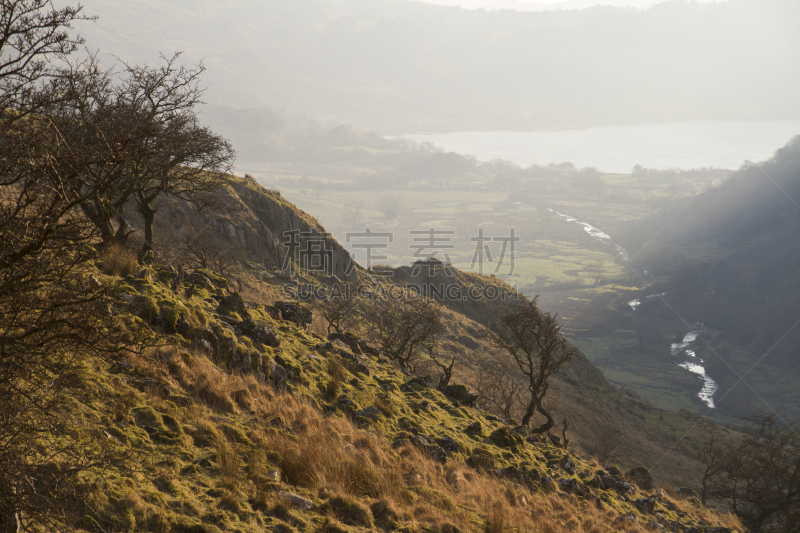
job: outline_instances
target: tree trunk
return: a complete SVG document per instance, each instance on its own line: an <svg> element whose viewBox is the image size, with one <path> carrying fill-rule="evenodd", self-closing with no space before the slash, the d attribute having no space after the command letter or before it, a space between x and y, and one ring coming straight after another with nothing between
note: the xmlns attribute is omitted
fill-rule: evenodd
<svg viewBox="0 0 800 533"><path fill-rule="evenodd" d="M528 426L532 417L535 413L537 405L535 398L532 398L528 404L524 415L520 423L524 426Z"/></svg>
<svg viewBox="0 0 800 533"><path fill-rule="evenodd" d="M408 358L403 356L402 354L399 354L396 359L396 360L403 371L408 369Z"/></svg>
<svg viewBox="0 0 800 533"><path fill-rule="evenodd" d="M124 243L127 241L127 238L131 231L130 226L127 222L122 214L118 214L117 217L118 227L116 232L115 239L117 242Z"/></svg>
<svg viewBox="0 0 800 533"><path fill-rule="evenodd" d="M535 404L535 409L541 414L547 418L546 422L534 430L533 431L534 433L539 434L545 433L554 427L555 423L551 413L542 405L540 399L535 399L531 402Z"/></svg>
<svg viewBox="0 0 800 533"><path fill-rule="evenodd" d="M153 239L153 227L156 210L151 207L151 199L141 197L137 197L137 210L142 216L144 224L144 249L152 249Z"/></svg>
<svg viewBox="0 0 800 533"><path fill-rule="evenodd" d="M104 210L94 202L92 200L80 203L80 208L86 216L96 227L99 230L103 244L107 244L114 240L114 233L111 221L112 215L107 214L105 210Z"/></svg>
<svg viewBox="0 0 800 533"><path fill-rule="evenodd" d="M455 361L455 356L453 356L450 366L446 366L441 364L437 365L442 368L443 372L439 380L439 389L441 390L448 386L450 381L452 377L452 373Z"/></svg>

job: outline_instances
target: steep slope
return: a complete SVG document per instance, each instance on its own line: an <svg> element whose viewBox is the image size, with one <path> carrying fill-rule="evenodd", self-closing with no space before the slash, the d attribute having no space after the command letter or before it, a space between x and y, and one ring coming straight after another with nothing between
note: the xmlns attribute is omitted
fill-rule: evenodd
<svg viewBox="0 0 800 533"><path fill-rule="evenodd" d="M76 525L86 530L211 532L220 531L423 531L434 532L522 530L579 531L638 531L640 525L678 529L724 526L738 528L735 520L654 488L647 474L625 478L617 468L604 469L486 413L464 405L416 379L405 376L379 355L308 333L273 308L248 302L228 290L226 280L202 268L186 273L184 279L171 267L154 265L122 279L114 312L133 315L153 330L154 347L112 361L94 360L93 391L79 402L88 426L128 455L128 461L110 466L103 477L90 481L96 490ZM98 283L113 283L115 278L98 275Z"/></svg>
<svg viewBox="0 0 800 533"><path fill-rule="evenodd" d="M396 368L383 354L351 334L327 339L307 329L312 313L300 302L255 303L233 288L240 286L263 297L297 287L300 280L319 283L332 278L315 273L293 278L277 269L281 256L270 257L276 235L295 226L320 230L308 216L248 180L233 179L217 196L238 209L231 213L218 201L216 212L197 212L178 201L165 201L158 210L159 232L170 226L205 239L247 245L232 276L224 276L205 268L166 265L149 253L140 255L118 243L106 247L77 274L76 282L108 294L95 308L82 308L87 321L91 312L124 335L103 335L95 345L82 345L68 361L77 372L65 374L57 364L42 369L51 380L69 380L55 399L62 417L69 411L69 424L56 431L37 423L22 434L5 433L3 446L22 449L21 460L35 459L36 471L6 486L0 519L4 532L22 530L200 532L386 531L446 533L473 531L636 531L642 528L724 532L740 526L731 516L701 506L689 493L659 490L645 467L625 471L584 458L574 447L559 446L555 436L529 434L528 429L472 406L474 399L463 386L437 390L427 380ZM33 496L21 507L12 499L17 482L30 484ZM5 378L23 386L35 374L20 364ZM358 282L372 286L391 282L373 272L358 272ZM444 308L450 315L448 328L478 326ZM53 509L44 524L36 510ZM601 398L610 398L609 391L597 390ZM192 227L198 220L211 229Z"/></svg>
<svg viewBox="0 0 800 533"><path fill-rule="evenodd" d="M769 410L773 407L790 411L795 417L800 411L798 349L800 345L800 331L796 326L800 316L800 184L800 137L796 137L769 161L745 166L720 187L698 196L686 205L678 205L654 220L638 225L629 238L631 249L636 249L654 234L654 238L641 253L639 267L664 277L665 282L651 289L655 293L667 292L667 302L688 323L700 322L716 332L709 345L715 351L706 358L709 372L719 383L719 394L731 397L718 407L728 414L746 416L752 408ZM659 307L659 301L651 301L646 306Z"/></svg>
<svg viewBox="0 0 800 533"><path fill-rule="evenodd" d="M601 372L579 353L556 378L548 400L558 421L566 417L571 421L570 435L577 450L591 456L599 447L608 448L611 460L625 467L644 465L650 468L658 481L678 486L697 484L699 468L695 458L684 446L676 446L677 440L697 448L690 431L695 423L681 414L656 408L633 394L621 392L609 386ZM240 263L229 275L230 280L246 299L265 306L291 298L298 288L325 282L316 274L299 271L292 280L280 270L285 253L280 236L294 228L312 228L320 234L325 232L312 218L281 198L276 192L263 189L252 180L234 179L229 187L220 193L216 209L199 213L182 203L166 199L156 218L160 235L168 235L172 231L218 241L221 246L237 247L242 255ZM457 381L474 387L478 383L482 363L497 355L496 351L482 336L482 332L506 307L506 301L498 298L457 298L442 299L447 332L440 347L444 355L457 358L454 373ZM458 295L468 295L471 289L479 294L485 287L503 282L452 268L452 276L422 268L416 275L412 267L400 267L391 278L357 268L347 277L344 272L336 271L337 278L357 284L444 285L453 285ZM349 258L339 244L330 239L330 248L339 264ZM420 376L432 373L436 379L439 368L419 368ZM321 334L326 330L320 322L314 322L311 330ZM173 239L167 239L167 247L175 246Z"/></svg>
<svg viewBox="0 0 800 533"><path fill-rule="evenodd" d="M350 254L327 233L313 217L297 209L276 191L263 188L253 179L229 177L228 185L206 200L209 205L199 210L189 203L167 198L159 198L154 205L157 210L156 224L160 238L161 253L175 258L176 247L186 249L186 243L206 243L215 250L231 252L231 260L239 259L272 271L285 269L287 257L311 249L315 246L323 247L328 255L330 270L334 276L343 281L356 281L356 269L350 268ZM141 231L141 227L134 219L131 225ZM128 213L135 210L135 205L128 205Z"/></svg>

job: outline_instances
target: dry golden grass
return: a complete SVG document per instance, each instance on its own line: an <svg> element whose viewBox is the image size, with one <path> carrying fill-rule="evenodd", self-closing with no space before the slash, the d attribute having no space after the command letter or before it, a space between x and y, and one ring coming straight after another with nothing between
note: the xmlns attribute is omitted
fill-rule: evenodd
<svg viewBox="0 0 800 533"><path fill-rule="evenodd" d="M100 255L100 269L104 274L122 277L135 274L139 269L136 251L121 244L112 244L105 248Z"/></svg>
<svg viewBox="0 0 800 533"><path fill-rule="evenodd" d="M327 363L327 371L329 378L322 392L325 399L330 401L336 398L339 393L341 384L345 377L345 371L338 359L330 358Z"/></svg>
<svg viewBox="0 0 800 533"><path fill-rule="evenodd" d="M692 514L697 519L702 522L711 523L734 530L742 530L741 524L736 516L730 513L719 513L701 505L695 500L685 499L677 496L666 498L673 502L679 510Z"/></svg>
<svg viewBox="0 0 800 533"><path fill-rule="evenodd" d="M219 470L219 475L222 483L222 487L234 496L238 495L241 483L241 476L238 451L236 447L227 442L226 438L219 438L217 445L217 459Z"/></svg>
<svg viewBox="0 0 800 533"><path fill-rule="evenodd" d="M275 493L276 484L267 478L267 470L277 467L283 482L294 490L318 495L328 501L332 495L370 507L377 526L381 516L419 528L433 526L444 532L452 525L465 532L499 532L600 533L616 531L642 531L638 525L628 523L613 525L618 513L609 507L601 510L572 496L566 499L554 492L532 491L504 480L480 473L454 460L445 465L434 462L410 444L396 450L375 434L361 430L345 418L328 417L295 395L274 392L250 376L227 375L202 356L165 348L150 360L167 363L174 385L180 385L196 398L200 404L186 410L185 417L196 425L195 439L209 439L216 444L221 485L226 491L220 503L226 510L237 511L245 500L263 513L291 520L292 515ZM236 447L214 428L214 412L237 414L240 410L233 398L236 391L248 390L250 408L262 422L248 430L249 445ZM720 517L712 511L695 507L688 501L674 500L677 506L710 523L720 523ZM326 530L337 531L344 514L331 508ZM153 374L156 363L148 364L148 358L140 357L135 365ZM722 524L733 529L742 529L735 518L728 515ZM327 368L332 379L339 373L335 362ZM137 507L133 500L128 506Z"/></svg>

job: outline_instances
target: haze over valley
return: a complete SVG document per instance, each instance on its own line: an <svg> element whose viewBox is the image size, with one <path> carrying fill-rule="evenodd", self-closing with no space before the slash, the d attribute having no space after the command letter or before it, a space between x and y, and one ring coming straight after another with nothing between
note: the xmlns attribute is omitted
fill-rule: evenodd
<svg viewBox="0 0 800 533"><path fill-rule="evenodd" d="M631 9L605 5L586 7L554 4L558 11L518 10L519 6L462 6L393 1L374 3L318 1L289 5L275 3L179 2L87 5L104 23L81 25L81 32L102 47L102 62L113 56L135 61L177 48L188 62L204 59L208 87L202 119L234 143L238 171L251 175L312 214L365 265L347 232L393 232L380 262L399 267L421 258L412 231L438 229L449 232L440 254L460 268L476 269L475 238L481 230L498 238L514 228L519 239L509 281L562 316L569 335L616 385L632 389L657 404L727 418L774 406L797 412L798 404L792 392L753 404L753 391L727 392L723 375L741 373L714 355L708 363L678 360L670 346L719 318L670 305L657 326L644 317L661 297L634 308L626 304L694 264L721 261L737 250L737 245L673 246L662 262L654 248L672 224L664 215L720 186L740 167L768 159L800 132L800 108L797 34L788 22L800 14L796 2L732 0L719 3L668 2ZM735 349L756 358L762 348L734 342ZM653 240L626 241L646 226ZM726 345L730 331L714 330L713 341ZM719 407L708 398L726 395ZM718 387L708 395L709 379Z"/></svg>
<svg viewBox="0 0 800 533"><path fill-rule="evenodd" d="M0 531L323 532L385 531L443 533L678 531L685 533L800 533L800 183L800 3L795 0L298 0L56 0L0 0L0 409Z"/></svg>

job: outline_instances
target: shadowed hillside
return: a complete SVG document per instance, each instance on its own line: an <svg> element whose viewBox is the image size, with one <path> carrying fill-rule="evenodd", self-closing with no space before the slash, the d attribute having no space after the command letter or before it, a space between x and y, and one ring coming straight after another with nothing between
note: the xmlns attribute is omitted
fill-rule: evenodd
<svg viewBox="0 0 800 533"><path fill-rule="evenodd" d="M800 197L800 138L796 138L767 161L744 166L722 185L687 201L675 202L674 206L658 217L632 229L628 241L634 249L659 230L657 237L643 250L636 261L640 267L670 280L652 287L652 293L668 292L667 301L686 323L701 322L718 333L708 346L714 350L706 353L711 375L719 379L721 393L730 391L733 400L719 407L730 414L743 406L770 411L771 406L797 413L799 382L797 352L800 340L797 322L800 318L800 278L797 267L800 263L800 209L796 199ZM655 317L660 313L674 320L675 314L661 309L664 305L656 299L648 303L641 311Z"/></svg>

